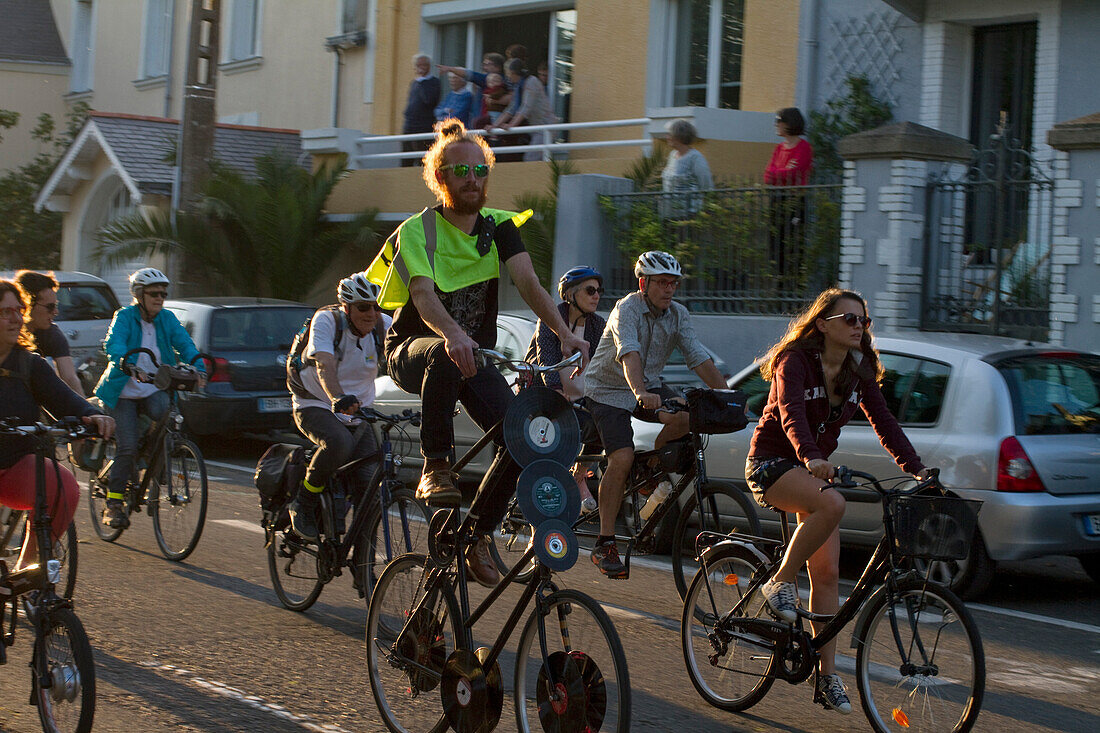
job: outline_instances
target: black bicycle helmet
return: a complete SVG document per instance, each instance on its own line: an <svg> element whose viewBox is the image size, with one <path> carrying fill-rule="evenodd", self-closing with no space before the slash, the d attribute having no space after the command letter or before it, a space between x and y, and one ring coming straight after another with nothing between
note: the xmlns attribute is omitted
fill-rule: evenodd
<svg viewBox="0 0 1100 733"><path fill-rule="evenodd" d="M578 283L590 279L596 279L601 287L603 280L602 275L595 269L589 266L577 266L569 270L563 274L559 282L558 291L560 298L564 301L568 290Z"/></svg>

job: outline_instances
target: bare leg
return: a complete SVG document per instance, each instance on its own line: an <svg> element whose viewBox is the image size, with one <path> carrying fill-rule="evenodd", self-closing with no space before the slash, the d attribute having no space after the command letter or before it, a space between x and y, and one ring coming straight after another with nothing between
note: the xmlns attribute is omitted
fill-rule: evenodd
<svg viewBox="0 0 1100 733"><path fill-rule="evenodd" d="M807 564L810 583L809 610L814 613L833 614L838 610L838 573L840 542L838 529L834 529L823 545L810 557ZM835 673L835 658L836 640L835 638L820 648L819 668L822 675ZM824 627L824 623L810 623L816 635Z"/></svg>
<svg viewBox="0 0 1100 733"><path fill-rule="evenodd" d="M688 412L680 412L675 414L663 413L659 413L660 419L664 426L654 441L654 448L659 449L670 441L681 437L687 434L689 430L689 416Z"/></svg>
<svg viewBox="0 0 1100 733"><path fill-rule="evenodd" d="M604 536L612 536L615 532L615 524L624 492L625 485L634 457L634 449L631 447L618 449L609 455L607 465L600 482L598 495L600 519L600 534Z"/></svg>

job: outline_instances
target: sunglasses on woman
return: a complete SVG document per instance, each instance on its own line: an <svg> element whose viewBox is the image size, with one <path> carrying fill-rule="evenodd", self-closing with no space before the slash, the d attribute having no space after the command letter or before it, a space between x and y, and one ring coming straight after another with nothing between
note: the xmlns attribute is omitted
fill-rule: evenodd
<svg viewBox="0 0 1100 733"><path fill-rule="evenodd" d="M598 294L602 295L605 292L603 287L592 286L590 285L585 287L581 289L590 296Z"/></svg>
<svg viewBox="0 0 1100 733"><path fill-rule="evenodd" d="M441 166L441 170L450 169L456 177L465 178L469 173L472 167L468 164L461 163ZM489 173L490 167L486 164L477 164L472 166L475 177L480 178L485 178Z"/></svg>
<svg viewBox="0 0 1100 733"><path fill-rule="evenodd" d="M361 302L354 305L354 306L357 311L362 313L366 313L375 310L380 310L379 306L375 303L365 303Z"/></svg>
<svg viewBox="0 0 1100 733"><path fill-rule="evenodd" d="M827 321L839 318L843 318L845 322L848 326L853 327L858 324L865 328L869 327L872 322L872 317L850 313L836 314L823 319Z"/></svg>

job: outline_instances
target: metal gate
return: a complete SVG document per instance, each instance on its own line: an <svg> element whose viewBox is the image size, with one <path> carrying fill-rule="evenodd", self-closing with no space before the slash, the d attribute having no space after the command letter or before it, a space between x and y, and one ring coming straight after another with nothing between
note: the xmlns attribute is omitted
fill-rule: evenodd
<svg viewBox="0 0 1100 733"><path fill-rule="evenodd" d="M999 132L991 136L989 148L977 152L962 176L933 176L927 185L924 269L921 328L927 330L985 333L1046 341L1049 329L1053 194L1054 184L1019 143L1005 137L1003 124Z"/></svg>

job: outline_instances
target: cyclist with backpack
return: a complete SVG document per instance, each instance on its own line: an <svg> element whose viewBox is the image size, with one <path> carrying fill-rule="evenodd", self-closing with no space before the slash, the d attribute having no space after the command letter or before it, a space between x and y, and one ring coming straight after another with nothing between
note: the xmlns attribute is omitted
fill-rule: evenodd
<svg viewBox="0 0 1100 733"><path fill-rule="evenodd" d="M300 431L317 446L301 486L289 508L292 529L303 539L315 540L319 537L316 519L319 497L338 467L350 461L372 455L377 450L371 430L363 431L357 444L348 424L361 407L371 405L375 397L375 379L384 356L383 339L392 319L378 310L379 287L366 280L366 273L360 272L341 280L337 288L339 303L319 309L295 339L287 362L288 372L287 384L292 396L293 418ZM358 486L367 486L372 467L367 463L359 469Z"/></svg>

